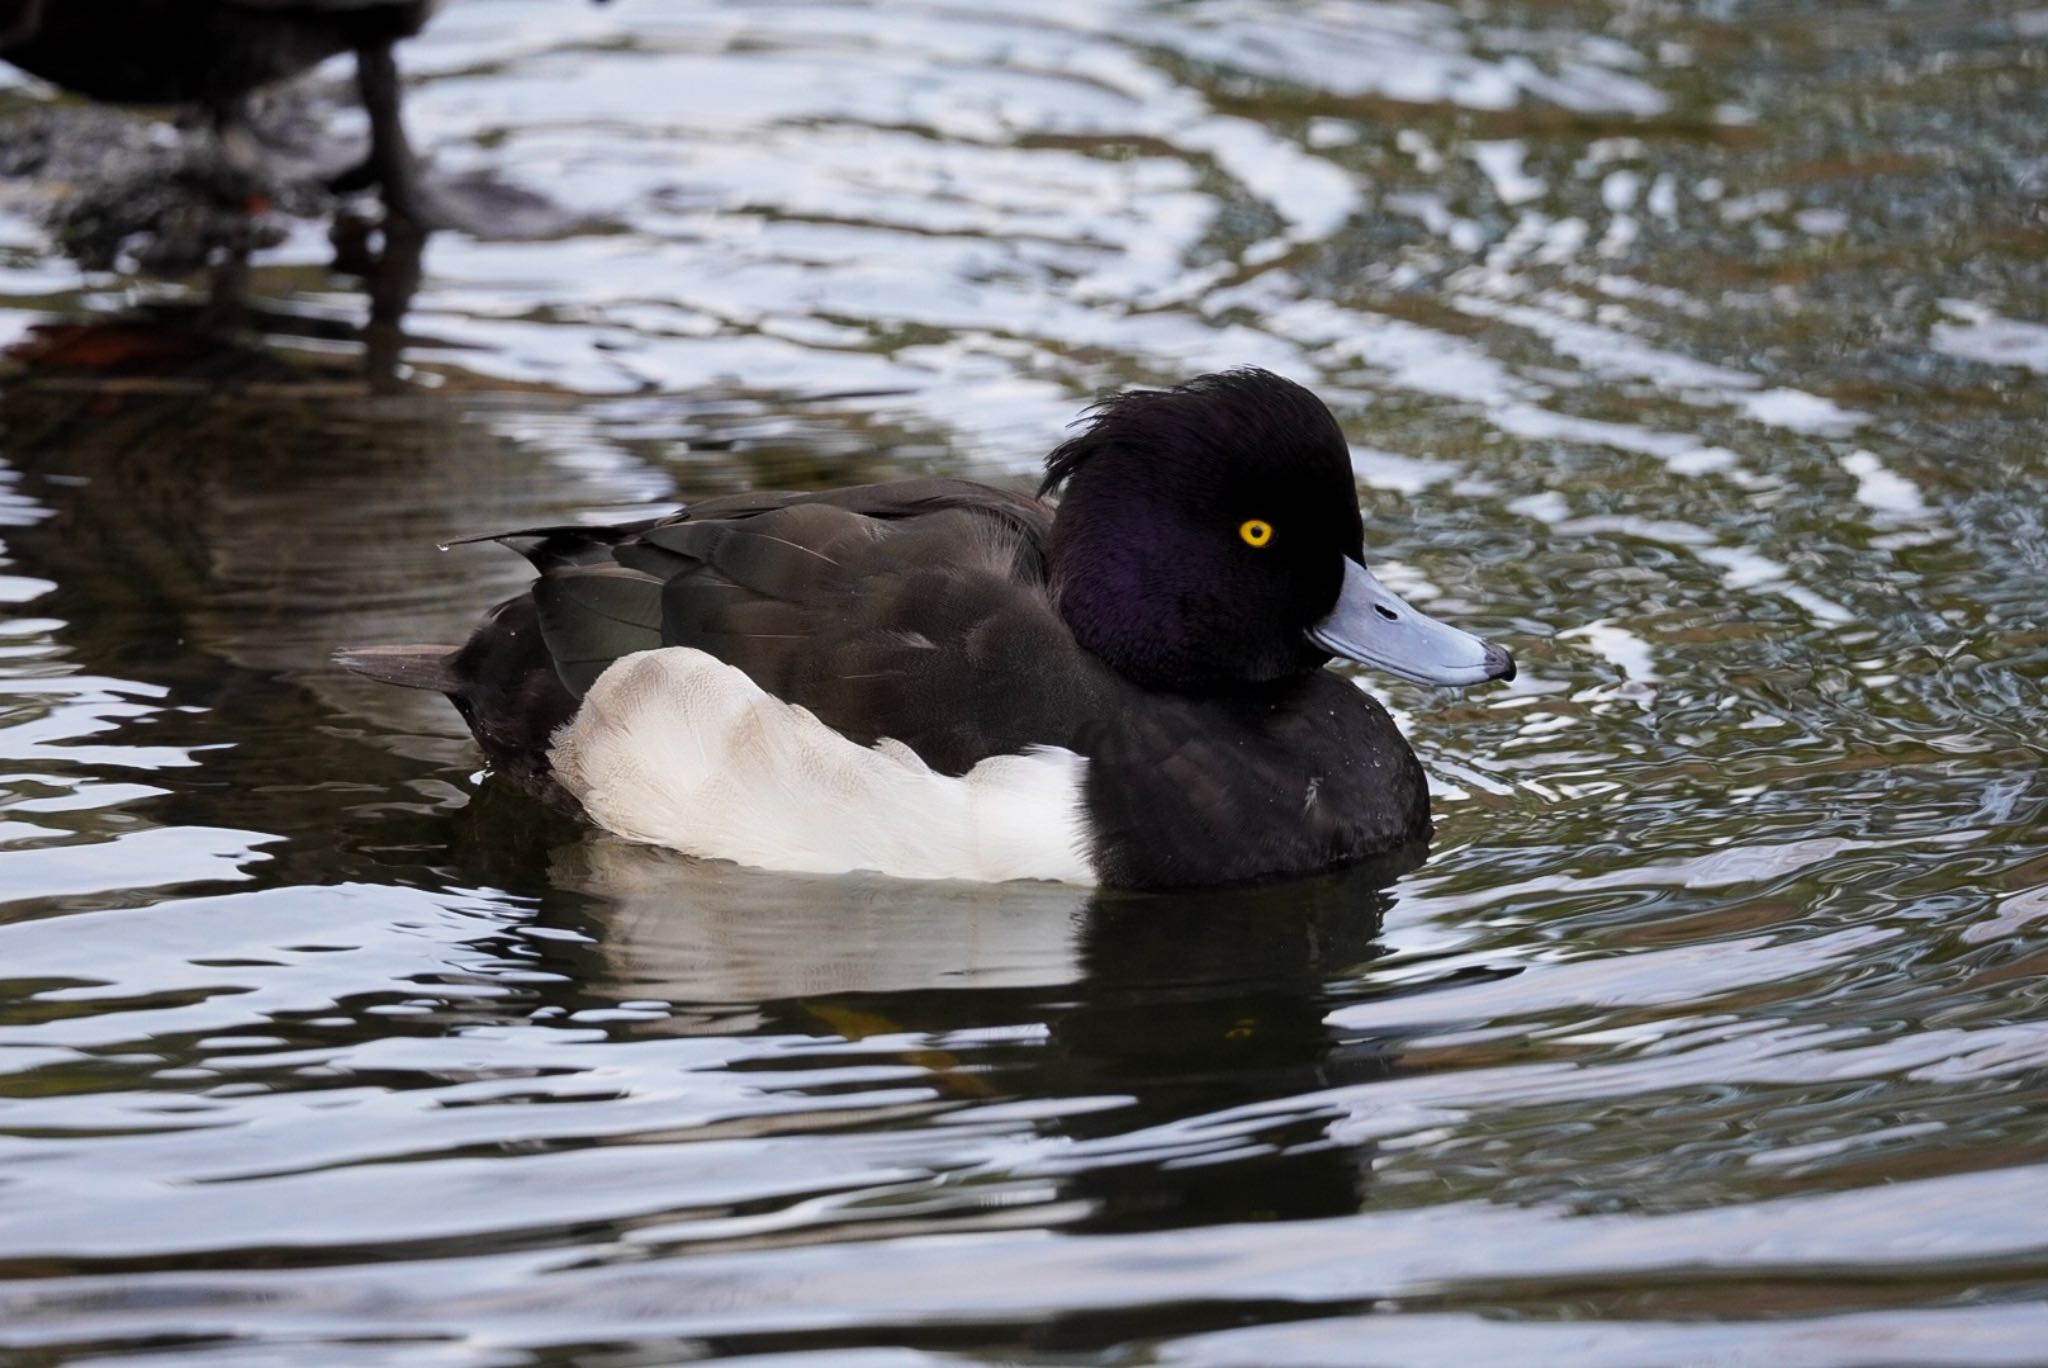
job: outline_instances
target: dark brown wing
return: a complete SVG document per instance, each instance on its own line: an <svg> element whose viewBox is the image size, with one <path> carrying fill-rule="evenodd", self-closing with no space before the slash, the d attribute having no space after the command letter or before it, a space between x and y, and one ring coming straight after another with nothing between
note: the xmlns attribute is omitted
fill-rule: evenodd
<svg viewBox="0 0 2048 1368"><path fill-rule="evenodd" d="M744 494L702 503L674 517L615 529L549 528L507 535L542 571L531 592L532 616L548 663L571 701L581 696L611 662L632 652L663 646L693 646L737 667L767 691L809 709L834 729L864 744L891 736L942 772L961 773L983 758L1041 744L1069 745L1116 688L1114 677L1076 645L1047 594L1044 545L1052 511L1034 498L959 481L929 480L807 494ZM480 738L489 730L491 679L465 682ZM506 641L466 647L476 666L503 669ZM478 633L498 637L518 630L526 617L514 604Z"/></svg>

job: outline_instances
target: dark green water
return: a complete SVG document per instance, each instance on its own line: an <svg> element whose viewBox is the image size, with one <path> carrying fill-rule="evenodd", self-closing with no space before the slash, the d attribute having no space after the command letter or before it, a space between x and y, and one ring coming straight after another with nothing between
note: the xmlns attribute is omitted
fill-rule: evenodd
<svg viewBox="0 0 2048 1368"><path fill-rule="evenodd" d="M1990 1364L2048 1360L2048 601L2048 10L2000 5L1282 4L689 5L469 0L405 52L420 135L445 175L488 168L604 219L554 242L431 241L397 394L370 393L351 337L365 305L312 224L256 260L252 323L233 346L115 320L194 299L185 287L77 272L45 246L33 187L0 180L0 344L62 319L98 325L11 364L0 402L0 1362L631 1365L731 1356L833 1364ZM1521 677L1464 696L1378 682L1436 779L1439 838L1421 869L1189 899L784 876L693 864L552 820L490 782L450 709L341 675L336 644L457 639L523 567L449 537L762 485L838 483L934 469L1019 481L1091 392L1247 361L1286 371L1327 395L1356 441L1370 552L1386 580L1431 611L1511 644ZM49 97L0 85L0 116Z"/></svg>

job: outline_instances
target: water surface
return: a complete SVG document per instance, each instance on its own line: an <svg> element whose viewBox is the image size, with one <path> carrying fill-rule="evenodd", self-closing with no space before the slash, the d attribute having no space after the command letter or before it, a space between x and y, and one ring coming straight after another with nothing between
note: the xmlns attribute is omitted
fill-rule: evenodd
<svg viewBox="0 0 2048 1368"><path fill-rule="evenodd" d="M0 181L0 342L19 344L0 408L0 1351L31 1363L630 1364L722 1357L851 1364L2032 1363L2048 1328L2048 840L2041 752L2048 725L2048 10L1980 3L1831 6L1364 3L611 4L467 0L404 52L418 131L441 173L500 176L589 215L547 241L435 235L401 326L388 290L375 349L396 385L364 380L361 289L311 222L256 259L236 341L192 333L205 286L77 270L47 247L31 189ZM1401 593L1516 650L1520 677L1467 695L1362 680L1396 709L1434 778L1439 834L1428 864L1194 899L782 876L693 863L563 824L491 781L448 707L342 675L337 644L452 640L525 577L516 557L447 538L742 489L948 472L1019 483L1090 394L1242 362L1282 369L1327 396L1352 436L1371 556ZM0 115L51 99L7 77Z"/></svg>

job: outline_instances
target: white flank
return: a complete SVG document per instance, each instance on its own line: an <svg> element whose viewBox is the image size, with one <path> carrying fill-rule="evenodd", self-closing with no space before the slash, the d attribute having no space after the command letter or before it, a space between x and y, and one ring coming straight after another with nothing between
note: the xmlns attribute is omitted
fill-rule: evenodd
<svg viewBox="0 0 2048 1368"><path fill-rule="evenodd" d="M807 710L772 697L739 671L694 648L670 647L622 657L601 675L574 718L555 734L550 757L557 777L599 824L622 836L708 858L785 871L831 873L870 870L897 877L988 881L1035 878L1093 885L1082 799L1085 759L1052 746L984 760L960 778L936 774L907 747L890 739L864 748L833 731Z"/></svg>

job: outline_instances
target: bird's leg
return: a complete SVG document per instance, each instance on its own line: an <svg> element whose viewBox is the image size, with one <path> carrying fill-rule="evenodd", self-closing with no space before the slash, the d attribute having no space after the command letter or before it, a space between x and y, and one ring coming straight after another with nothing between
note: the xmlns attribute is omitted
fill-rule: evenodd
<svg viewBox="0 0 2048 1368"><path fill-rule="evenodd" d="M391 41L366 43L357 50L358 86L371 127L371 148L361 178L377 182L388 216L419 225L430 225L431 217L419 182L418 167L404 129L400 108L401 90ZM347 173L335 183L339 189L344 180L353 178Z"/></svg>
<svg viewBox="0 0 2048 1368"><path fill-rule="evenodd" d="M195 165L198 182L222 201L250 213L260 212L266 200L269 182L259 145L249 118L248 100L238 95L209 105L213 135L213 156Z"/></svg>

